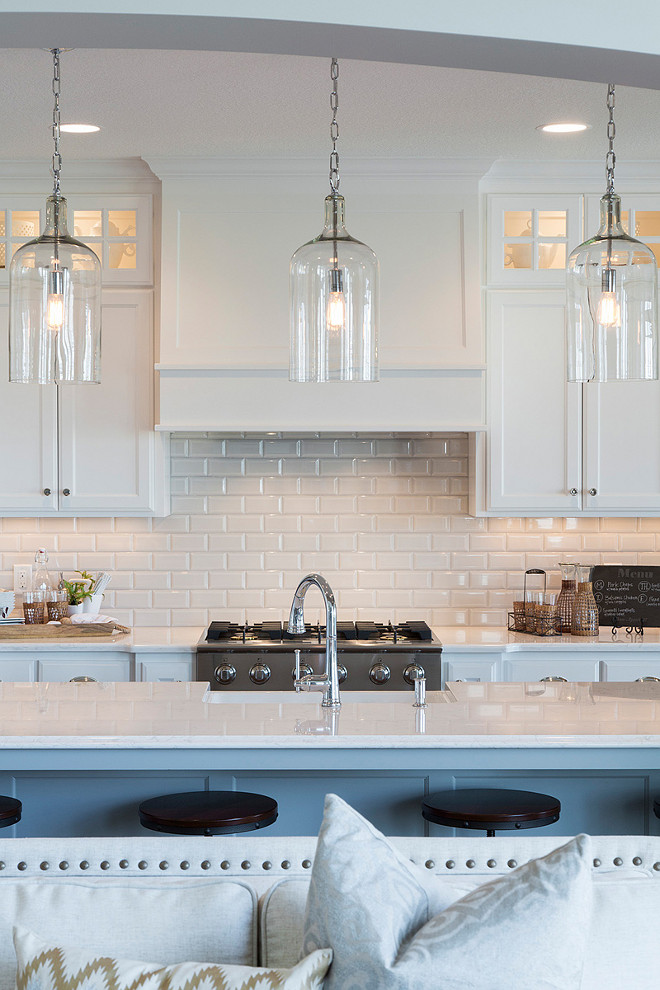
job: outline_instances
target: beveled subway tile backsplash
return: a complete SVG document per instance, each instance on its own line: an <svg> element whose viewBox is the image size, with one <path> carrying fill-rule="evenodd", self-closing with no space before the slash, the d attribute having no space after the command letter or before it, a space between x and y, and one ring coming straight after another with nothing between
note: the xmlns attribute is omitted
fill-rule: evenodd
<svg viewBox="0 0 660 990"><path fill-rule="evenodd" d="M106 569L114 575L103 606L128 625L206 625L211 618L252 619L285 616L298 579L310 570L322 571L336 592L341 616L400 620L417 616L437 625L472 624L502 625L526 567L546 568L553 588L559 584L558 560L568 558L594 563L660 563L660 519L520 518L476 519L467 515L468 442L465 434L415 438L231 438L199 434L174 436L172 443L172 515L164 519L0 519L0 586L11 587L14 563L31 562L38 545L49 549L51 570ZM321 617L320 602L309 596L309 619Z"/></svg>

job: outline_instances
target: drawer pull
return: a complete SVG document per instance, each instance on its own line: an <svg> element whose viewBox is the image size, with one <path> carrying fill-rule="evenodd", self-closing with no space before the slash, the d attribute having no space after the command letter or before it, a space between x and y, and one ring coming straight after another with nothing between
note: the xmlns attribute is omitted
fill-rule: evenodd
<svg viewBox="0 0 660 990"><path fill-rule="evenodd" d="M570 489L569 494L572 496L577 496L578 494L578 489L574 487Z"/></svg>
<svg viewBox="0 0 660 990"><path fill-rule="evenodd" d="M85 683L92 682L97 683L97 679L84 675L80 675L74 677L70 679L69 683Z"/></svg>
<svg viewBox="0 0 660 990"><path fill-rule="evenodd" d="M648 675L650 676L643 676L636 679L636 682L655 682L660 683L660 679L659 677Z"/></svg>
<svg viewBox="0 0 660 990"><path fill-rule="evenodd" d="M562 676L550 675L552 676L547 676L540 679L540 682L562 682L567 683L568 679Z"/></svg>

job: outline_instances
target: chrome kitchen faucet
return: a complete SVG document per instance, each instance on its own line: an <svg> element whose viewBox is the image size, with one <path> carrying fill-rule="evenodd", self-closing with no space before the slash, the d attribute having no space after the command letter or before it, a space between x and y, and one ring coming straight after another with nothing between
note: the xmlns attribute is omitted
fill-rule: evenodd
<svg viewBox="0 0 660 990"><path fill-rule="evenodd" d="M300 651L296 650L296 675L294 683L296 691L323 691L322 707L337 709L341 706L337 654L337 636L336 605L333 592L327 581L320 574L309 574L299 583L293 598L288 625L288 633L296 635L305 634L304 603L306 594L310 587L315 586L319 589L323 597L326 611L326 664L324 674L319 676L312 674L300 675Z"/></svg>

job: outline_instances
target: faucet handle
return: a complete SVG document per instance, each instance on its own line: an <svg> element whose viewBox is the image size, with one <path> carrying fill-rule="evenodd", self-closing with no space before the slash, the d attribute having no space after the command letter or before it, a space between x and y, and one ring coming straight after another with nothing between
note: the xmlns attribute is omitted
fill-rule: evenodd
<svg viewBox="0 0 660 990"><path fill-rule="evenodd" d="M295 653L295 681L294 681L296 693L300 693L301 689L300 681L301 673L301 650L296 648Z"/></svg>
<svg viewBox="0 0 660 990"><path fill-rule="evenodd" d="M415 699L412 707L419 708L427 708L426 695L426 677L423 675L414 677Z"/></svg>

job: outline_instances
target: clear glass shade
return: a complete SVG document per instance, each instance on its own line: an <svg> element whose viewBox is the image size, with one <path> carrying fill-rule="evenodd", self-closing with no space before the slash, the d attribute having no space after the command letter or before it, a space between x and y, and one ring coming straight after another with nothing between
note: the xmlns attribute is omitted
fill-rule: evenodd
<svg viewBox="0 0 660 990"><path fill-rule="evenodd" d="M10 269L10 315L9 320L10 382L47 384L53 382L100 383L101 297L101 266L98 258L92 250L67 234L66 199L53 195L47 200L46 227L41 236L24 244L15 252Z"/></svg>
<svg viewBox="0 0 660 990"><path fill-rule="evenodd" d="M649 247L626 233L621 224L620 199L615 193L608 193L601 200L601 226L596 236L577 247L569 257L567 271L567 377L569 381L653 380L658 378L658 342L657 268L654 254Z"/></svg>
<svg viewBox="0 0 660 990"><path fill-rule="evenodd" d="M298 382L315 382L334 381L367 382L378 380L378 262L373 250L349 235L344 225L344 198L338 195L329 195L325 201L325 227L320 235L297 250L291 259L290 275L291 335L290 380Z"/></svg>

